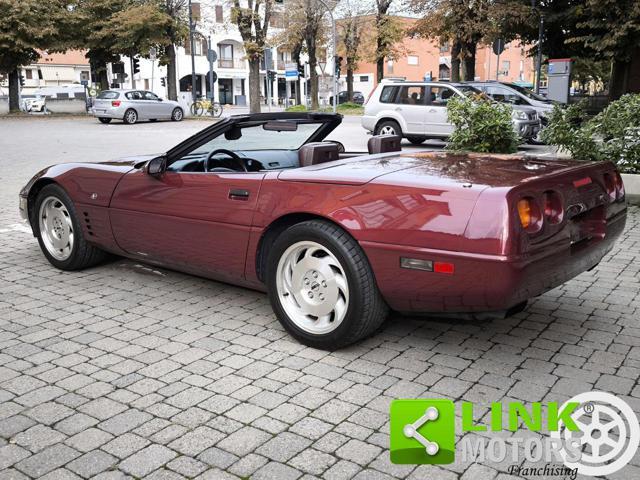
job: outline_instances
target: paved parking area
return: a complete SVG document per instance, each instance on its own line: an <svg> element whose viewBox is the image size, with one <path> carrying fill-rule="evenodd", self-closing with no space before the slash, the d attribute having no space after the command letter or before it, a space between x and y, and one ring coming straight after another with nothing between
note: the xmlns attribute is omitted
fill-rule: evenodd
<svg viewBox="0 0 640 480"><path fill-rule="evenodd" d="M41 254L37 243L17 217L17 193L32 173L49 164L80 159L104 160L115 156L163 150L198 129L197 122L105 128L88 120L31 119L0 121L0 368L0 478L170 478L335 479L420 479L509 480L508 464L454 464L441 467L392 466L388 457L388 405L393 398L441 397L485 403L510 400L563 402L574 394L595 389L613 392L640 412L640 282L640 210L631 208L626 233L605 261L594 270L534 300L524 312L505 320L488 322L442 321L393 316L376 337L334 354L303 347L288 337L276 320L264 294L120 259L83 272L65 273L52 269ZM640 478L640 455L636 455L629 465L610 478L625 479Z"/></svg>

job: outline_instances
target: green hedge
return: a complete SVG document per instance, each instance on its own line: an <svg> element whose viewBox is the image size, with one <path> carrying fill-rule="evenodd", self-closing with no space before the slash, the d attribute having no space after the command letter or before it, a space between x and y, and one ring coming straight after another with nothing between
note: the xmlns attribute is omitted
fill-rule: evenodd
<svg viewBox="0 0 640 480"><path fill-rule="evenodd" d="M447 105L448 119L455 126L446 149L456 151L466 151L488 153L513 153L517 151L519 138L513 127L512 116L512 109L510 105L494 102L484 96L478 95L468 98L454 97L449 100Z"/></svg>
<svg viewBox="0 0 640 480"><path fill-rule="evenodd" d="M560 147L570 153L573 158L581 160L591 160L595 161L606 160L614 161L622 173L640 173L640 94L627 94L610 104L607 108L591 119L587 120L585 110L585 103L580 103L566 107L556 106L550 116L548 126L542 131L542 138L547 143Z"/></svg>

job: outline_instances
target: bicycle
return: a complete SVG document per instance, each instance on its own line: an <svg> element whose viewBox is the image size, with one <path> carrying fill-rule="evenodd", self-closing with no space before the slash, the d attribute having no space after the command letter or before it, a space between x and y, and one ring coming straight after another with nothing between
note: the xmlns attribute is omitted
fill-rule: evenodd
<svg viewBox="0 0 640 480"><path fill-rule="evenodd" d="M191 114L195 116L201 116L206 113L211 116L215 118L220 118L223 112L223 106L218 102L211 102L209 99L201 98L195 101L191 106Z"/></svg>

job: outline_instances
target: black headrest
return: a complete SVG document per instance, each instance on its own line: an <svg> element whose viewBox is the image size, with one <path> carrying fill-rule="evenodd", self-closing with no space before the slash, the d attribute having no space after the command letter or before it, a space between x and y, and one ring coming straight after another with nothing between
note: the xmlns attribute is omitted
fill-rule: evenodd
<svg viewBox="0 0 640 480"><path fill-rule="evenodd" d="M376 135L371 137L368 141L367 145L369 154L387 153L388 152L401 151L401 137L397 135Z"/></svg>
<svg viewBox="0 0 640 480"><path fill-rule="evenodd" d="M314 142L303 145L298 151L299 159L299 165L302 167L313 165L335 160L339 158L338 144L327 142Z"/></svg>

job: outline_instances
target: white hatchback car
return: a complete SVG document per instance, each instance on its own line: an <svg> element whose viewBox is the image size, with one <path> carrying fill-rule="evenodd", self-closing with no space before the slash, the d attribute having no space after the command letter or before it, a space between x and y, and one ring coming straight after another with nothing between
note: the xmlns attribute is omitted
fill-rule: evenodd
<svg viewBox="0 0 640 480"><path fill-rule="evenodd" d="M376 88L365 105L362 127L376 135L384 134L399 135L408 139L411 143L419 144L430 138L446 139L450 136L454 127L447 119L447 104L449 99L455 96L463 96L468 93L483 93L471 85L456 83L431 82L383 81ZM540 129L540 121L535 110L529 107L514 106L512 117L515 131L525 140L535 137Z"/></svg>

